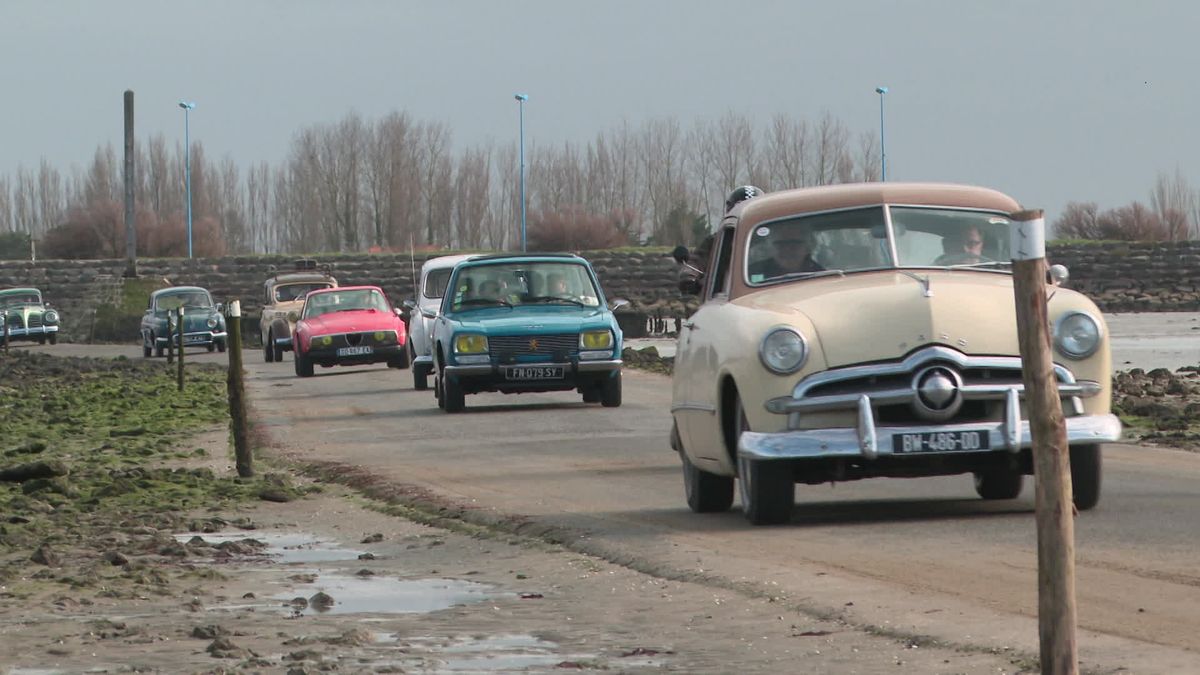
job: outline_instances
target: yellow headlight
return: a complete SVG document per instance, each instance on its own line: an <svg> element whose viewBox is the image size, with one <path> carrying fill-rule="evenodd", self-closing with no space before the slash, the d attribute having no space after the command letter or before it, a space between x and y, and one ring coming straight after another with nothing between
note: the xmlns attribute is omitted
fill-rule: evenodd
<svg viewBox="0 0 1200 675"><path fill-rule="evenodd" d="M582 333L581 338L581 347L589 350L606 349L612 348L613 338L611 331L605 330L601 331L587 331Z"/></svg>
<svg viewBox="0 0 1200 675"><path fill-rule="evenodd" d="M323 346L330 346L332 343L332 337L327 335L328 336L323 336L319 338L319 344Z"/></svg>
<svg viewBox="0 0 1200 675"><path fill-rule="evenodd" d="M487 336L471 334L456 335L455 342L455 353L464 354L487 353L488 349Z"/></svg>
<svg viewBox="0 0 1200 675"><path fill-rule="evenodd" d="M375 342L380 343L384 342L386 335L386 333L382 331L378 331L374 333L374 338Z"/></svg>

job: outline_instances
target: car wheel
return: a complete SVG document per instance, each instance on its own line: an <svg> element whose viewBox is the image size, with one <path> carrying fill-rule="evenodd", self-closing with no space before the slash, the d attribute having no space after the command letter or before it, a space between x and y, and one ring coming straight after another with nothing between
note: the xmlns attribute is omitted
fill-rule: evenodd
<svg viewBox="0 0 1200 675"><path fill-rule="evenodd" d="M974 484L977 495L986 500L1005 500L1017 498L1022 490L1024 476L1018 469L1004 468L978 472L974 473Z"/></svg>
<svg viewBox="0 0 1200 675"><path fill-rule="evenodd" d="M443 375L441 379L442 401L444 409L447 413L456 413L465 410L465 395L460 384L451 377Z"/></svg>
<svg viewBox="0 0 1200 675"><path fill-rule="evenodd" d="M582 390L582 399L584 403L597 403L601 401L601 392L599 386L589 385Z"/></svg>
<svg viewBox="0 0 1200 675"><path fill-rule="evenodd" d="M46 342L46 337L47 336L44 335L37 337L37 341L39 345L44 345Z"/></svg>
<svg viewBox="0 0 1200 675"><path fill-rule="evenodd" d="M226 352L227 348L227 341L223 339L216 342L216 348L218 352L222 353Z"/></svg>
<svg viewBox="0 0 1200 675"><path fill-rule="evenodd" d="M308 357L298 350L295 353L294 365L296 374L300 377L309 377L313 376L314 370L312 362Z"/></svg>
<svg viewBox="0 0 1200 675"><path fill-rule="evenodd" d="M792 475L774 462L766 461L754 461L738 455L738 470L739 490L743 512L751 524L758 525L781 524L789 521L794 504L794 490L795 484ZM736 402L736 419L739 425L739 433L750 430L740 398Z"/></svg>
<svg viewBox="0 0 1200 675"><path fill-rule="evenodd" d="M216 349L217 346L215 341L206 345L207 350L209 353L213 353Z"/></svg>
<svg viewBox="0 0 1200 675"><path fill-rule="evenodd" d="M412 370L413 384L414 390L423 391L428 389L428 374L424 370L413 367Z"/></svg>
<svg viewBox="0 0 1200 675"><path fill-rule="evenodd" d="M440 371L434 378L434 393L437 404L440 409L444 409L444 399L442 393Z"/></svg>
<svg viewBox="0 0 1200 675"><path fill-rule="evenodd" d="M1084 446L1072 446L1069 451L1073 498L1076 508L1081 511L1090 510L1096 506L1100 498L1102 479L1102 466L1101 445L1086 445Z"/></svg>
<svg viewBox="0 0 1200 675"><path fill-rule="evenodd" d="M387 364L389 368L404 369L409 367L409 360L407 348L400 354L388 360Z"/></svg>
<svg viewBox="0 0 1200 675"><path fill-rule="evenodd" d="M154 344L154 348L155 356L160 357L164 356L164 345L159 344L155 338L154 334L152 332L150 335L150 339Z"/></svg>
<svg viewBox="0 0 1200 675"><path fill-rule="evenodd" d="M153 349L150 339L145 335L143 335L143 342L142 347L143 357L148 358L151 356Z"/></svg>
<svg viewBox="0 0 1200 675"><path fill-rule="evenodd" d="M701 470L690 461L679 437L677 426L672 426L671 445L678 451L682 464L686 499L689 507L694 513L714 513L727 511L732 505L734 493L734 478L727 476L721 476Z"/></svg>
<svg viewBox="0 0 1200 675"><path fill-rule="evenodd" d="M618 371L604 380L601 386L600 401L603 407L619 407L622 402L622 384L620 371Z"/></svg>
<svg viewBox="0 0 1200 675"><path fill-rule="evenodd" d="M57 333L51 333L47 335L47 340L50 345L55 345L57 342Z"/></svg>
<svg viewBox="0 0 1200 675"><path fill-rule="evenodd" d="M264 361L267 363L271 363L275 361L274 339L270 332L264 341L263 345Z"/></svg>

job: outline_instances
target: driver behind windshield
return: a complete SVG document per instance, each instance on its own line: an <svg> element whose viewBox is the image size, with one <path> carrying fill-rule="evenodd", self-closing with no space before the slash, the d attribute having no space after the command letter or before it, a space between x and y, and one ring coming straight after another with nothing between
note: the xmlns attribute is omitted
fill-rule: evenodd
<svg viewBox="0 0 1200 675"><path fill-rule="evenodd" d="M933 261L934 265L969 264L980 263L988 260L982 254L984 241L980 228L974 225L970 225L958 231L948 234L942 239L943 254Z"/></svg>
<svg viewBox="0 0 1200 675"><path fill-rule="evenodd" d="M813 240L811 234L805 231L783 230L770 240L772 256L751 266L749 271L753 280L763 280L788 274L825 271L823 267L813 259Z"/></svg>

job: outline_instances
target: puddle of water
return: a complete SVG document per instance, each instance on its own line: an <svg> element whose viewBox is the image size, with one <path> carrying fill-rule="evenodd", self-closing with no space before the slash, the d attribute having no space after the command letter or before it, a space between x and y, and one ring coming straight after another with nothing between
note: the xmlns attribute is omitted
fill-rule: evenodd
<svg viewBox="0 0 1200 675"><path fill-rule="evenodd" d="M409 613L432 612L463 604L479 602L488 599L491 586L474 582L451 579L429 579L405 580L374 577L366 579L341 575L324 575L314 583L300 585L289 591L272 595L272 599L287 601L297 597L309 598L319 591L332 596L335 604L322 611L310 606L302 610L303 614ZM296 610L283 606L284 611L291 613Z"/></svg>
<svg viewBox="0 0 1200 675"><path fill-rule="evenodd" d="M437 672L514 672L532 669L552 668L565 661L572 662L595 661L595 655L566 655L557 653L558 645L529 635L510 634L481 637L463 637L453 638L448 642L443 638L420 638L407 640L405 647L410 652L422 651L427 653L385 664L376 661L373 665L392 665L404 668L425 671L433 669Z"/></svg>
<svg viewBox="0 0 1200 675"><path fill-rule="evenodd" d="M283 532L255 531L247 532L239 531L224 533L186 533L173 535L179 543L184 543L198 536L208 543L215 546L224 542L237 541L250 538L266 544L263 554L278 558L278 562L287 564L294 563L330 562L357 559L363 551L343 548L335 542L319 540L311 534Z"/></svg>

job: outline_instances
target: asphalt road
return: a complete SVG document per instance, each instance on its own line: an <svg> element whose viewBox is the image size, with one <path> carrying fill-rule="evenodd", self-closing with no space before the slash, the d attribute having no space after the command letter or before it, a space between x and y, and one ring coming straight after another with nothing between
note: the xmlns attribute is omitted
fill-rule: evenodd
<svg viewBox="0 0 1200 675"><path fill-rule="evenodd" d="M624 406L616 410L581 403L575 394L473 395L462 414L448 415L437 408L431 391L413 391L409 372L376 367L318 369L316 378L296 378L289 353L283 363L266 364L257 350L246 354L249 394L275 445L298 458L354 464L390 481L421 486L472 508L522 516L576 533L576 546L639 569L669 575L697 573L725 585L743 584L864 625L997 649L1016 648L1037 653L1037 559L1031 481L1017 501L984 503L975 496L969 477L863 481L826 486L799 486L791 525L753 529L735 508L726 514L696 515L686 509L678 460L668 446L670 388L666 377L626 370ZM1200 458L1198 454L1125 445L1106 447L1104 495L1099 506L1076 519L1077 575L1081 653L1084 664L1130 667L1134 672L1200 672ZM61 346L35 349L101 355L134 348ZM223 355L196 354L196 361L223 361Z"/></svg>

